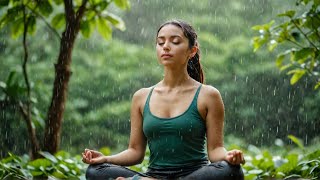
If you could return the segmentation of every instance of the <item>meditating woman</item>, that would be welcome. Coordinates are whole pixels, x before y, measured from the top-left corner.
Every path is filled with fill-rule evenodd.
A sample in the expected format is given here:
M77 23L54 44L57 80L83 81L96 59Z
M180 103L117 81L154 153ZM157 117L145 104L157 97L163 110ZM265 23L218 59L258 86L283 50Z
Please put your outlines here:
M131 131L128 149L114 155L106 156L97 151L86 149L82 154L84 162L90 164L86 173L86 179L184 179L244 179L240 164L245 162L242 151L238 150L225 151L223 141L224 107L220 92L212 86L204 84L204 77L200 61L200 51L196 33L192 26L185 22L177 20L172 20L161 25L156 35L156 49L158 61L164 67L164 74L163 79L152 87L140 89L133 95L131 109ZM144 158L147 144L150 150L150 158L147 172L135 172L125 167L141 163Z

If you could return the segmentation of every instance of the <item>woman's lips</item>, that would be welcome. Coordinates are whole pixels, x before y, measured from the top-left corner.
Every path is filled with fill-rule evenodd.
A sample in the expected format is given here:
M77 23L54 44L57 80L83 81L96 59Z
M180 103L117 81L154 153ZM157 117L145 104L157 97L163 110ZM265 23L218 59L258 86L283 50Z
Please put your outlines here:
M164 58L169 58L173 56L170 54L162 54L161 57Z

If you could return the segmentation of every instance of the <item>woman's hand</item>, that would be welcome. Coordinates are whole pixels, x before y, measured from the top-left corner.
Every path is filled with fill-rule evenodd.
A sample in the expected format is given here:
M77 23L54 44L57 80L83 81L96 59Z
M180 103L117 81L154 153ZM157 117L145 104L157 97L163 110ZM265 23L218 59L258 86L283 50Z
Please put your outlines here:
M100 152L88 149L84 149L86 150L82 153L82 160L84 163L91 164L98 164L106 162L106 156L105 156Z
M237 149L229 151L228 151L225 158L226 161L233 165L245 164L245 161L243 153L241 150L235 150Z

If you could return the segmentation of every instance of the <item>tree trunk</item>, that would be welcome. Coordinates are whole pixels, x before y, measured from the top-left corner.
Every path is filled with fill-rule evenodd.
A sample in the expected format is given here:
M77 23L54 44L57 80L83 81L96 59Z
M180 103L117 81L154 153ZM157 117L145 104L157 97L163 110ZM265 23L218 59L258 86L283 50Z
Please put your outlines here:
M73 8L72 0L64 0L65 5L66 19L66 30L63 32L60 45L60 51L58 61L55 65L55 77L51 102L48 112L44 138L44 147L43 149L53 154L58 151L60 143L60 138L63 116L65 108L65 104L67 97L68 89L68 85L71 74L71 70L70 68L72 60L72 52L76 37L79 31L80 27L80 21L82 17L85 10L85 5L87 1L85 0L82 5L79 9L77 13L74 13Z
M27 89L27 101L25 105L21 102L19 102L19 107L27 126L29 137L31 144L31 159L35 159L39 157L38 150L39 152L40 148L37 137L36 136L36 132L35 128L32 123L31 112L31 100L30 86L29 79L27 71L27 64L29 55L28 53L27 38L27 34L29 25L29 21L27 18L25 6L24 7L24 17L23 15L24 24L23 39L24 57L22 66L23 74L25 82Z

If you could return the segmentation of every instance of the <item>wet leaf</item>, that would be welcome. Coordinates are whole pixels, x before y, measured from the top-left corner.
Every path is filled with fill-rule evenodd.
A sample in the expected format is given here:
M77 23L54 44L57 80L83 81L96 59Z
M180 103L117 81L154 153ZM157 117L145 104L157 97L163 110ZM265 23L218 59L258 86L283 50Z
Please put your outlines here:
M110 26L106 20L102 18L99 18L97 21L97 28L99 33L104 39L109 40L111 39L112 31L111 27Z
M306 71L307 70L302 70L296 69L298 70L293 70L288 72L288 74L294 73L293 74L293 75L290 80L290 84L292 85L296 83L305 75Z
M293 16L294 16L296 12L294 10L290 10L288 11L284 12L286 13L278 14L279 17L284 16L291 18L293 18Z
M39 154L40 154L46 158L47 159L54 163L55 163L59 162L57 160L53 155L48 152L42 151L40 151Z
M1 7L2 6L7 6L8 5L10 0L1 0L0 3L0 9Z
M114 2L119 8L124 9L122 10L129 9L130 8L130 4L128 0L114 0Z
M125 24L120 17L117 16L113 14L109 13L108 13L106 17L107 20L112 23L112 25L119 29L119 30L124 31L126 29Z
M64 26L62 25L65 25L65 15L64 13L60 13L56 15L52 18L51 23L52 26L58 29Z
M42 14L46 17L47 17L53 12L53 8L51 4L50 4L48 0L43 0L39 1L39 10L41 13Z

